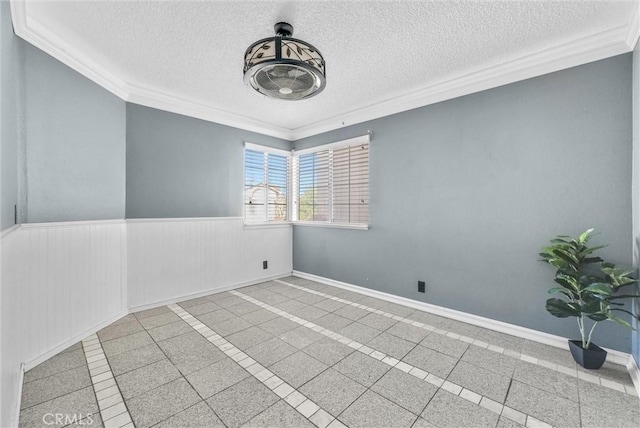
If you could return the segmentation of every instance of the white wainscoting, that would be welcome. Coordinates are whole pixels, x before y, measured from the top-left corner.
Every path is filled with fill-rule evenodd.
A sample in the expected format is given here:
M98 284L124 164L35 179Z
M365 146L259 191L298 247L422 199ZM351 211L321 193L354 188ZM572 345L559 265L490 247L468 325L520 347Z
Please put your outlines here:
M1 389L0 426L17 426L22 369L27 370L126 314L130 311L253 283L290 274L292 269L292 225L253 227L244 228L242 217L229 218L213 218L78 222L35 224L22 225L5 231L0 235L1 280L0 295L0 369ZM264 270L261 263L268 260L268 269Z
M135 310L231 288L289 274L292 270L292 232L291 225L256 227L244 227L242 217L224 218L164 219L127 220L129 309ZM268 269L264 271L261 263L268 260Z
M3 234L1 241L1 354L2 416L0 426L17 426L21 365L27 370L81 339L85 335L118 318L126 312L126 274L123 263L126 252L126 226L124 221L102 221L96 222L55 223L24 225Z

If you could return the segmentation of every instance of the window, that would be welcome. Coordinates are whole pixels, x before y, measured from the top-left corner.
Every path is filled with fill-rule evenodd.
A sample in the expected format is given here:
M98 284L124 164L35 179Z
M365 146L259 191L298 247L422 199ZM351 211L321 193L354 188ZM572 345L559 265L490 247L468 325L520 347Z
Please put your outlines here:
M245 142L244 197L244 223L286 222L290 220L302 224L330 225L341 227L367 228L369 220L369 135L339 142L315 147L291 153L286 151L253 144ZM289 200L294 200L291 208Z
M245 143L244 200L244 218L246 223L257 223L285 221L289 220L289 209L290 153L286 151Z
M294 180L294 220L302 222L312 222L357 225L367 225L369 220L368 214L369 196L369 137L368 135L340 142L316 147L295 152L293 156Z

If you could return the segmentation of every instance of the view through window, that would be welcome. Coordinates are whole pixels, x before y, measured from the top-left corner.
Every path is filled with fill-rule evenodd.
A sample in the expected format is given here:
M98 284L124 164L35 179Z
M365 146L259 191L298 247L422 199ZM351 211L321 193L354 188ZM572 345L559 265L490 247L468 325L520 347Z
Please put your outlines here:
M369 221L369 135L361 137L293 152L293 154L280 150L255 145L247 143L245 147L245 182L244 191L245 223L255 223L294 220L294 222L367 226Z
M290 163L290 153L259 146L246 144L245 149L244 213L245 223L256 223L289 220L289 201Z

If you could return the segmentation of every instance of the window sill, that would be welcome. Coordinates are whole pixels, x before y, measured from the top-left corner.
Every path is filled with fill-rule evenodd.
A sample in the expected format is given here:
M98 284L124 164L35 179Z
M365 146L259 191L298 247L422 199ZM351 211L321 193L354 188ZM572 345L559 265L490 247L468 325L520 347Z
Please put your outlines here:
M243 223L243 229L254 229L277 228L288 228L292 226L292 222L288 221L280 221L276 222L271 222L249 223Z
M316 222L303 222L297 221L292 223L293 225L298 226L322 227L329 228L348 229L357 230L369 230L369 224L352 224L338 223Z

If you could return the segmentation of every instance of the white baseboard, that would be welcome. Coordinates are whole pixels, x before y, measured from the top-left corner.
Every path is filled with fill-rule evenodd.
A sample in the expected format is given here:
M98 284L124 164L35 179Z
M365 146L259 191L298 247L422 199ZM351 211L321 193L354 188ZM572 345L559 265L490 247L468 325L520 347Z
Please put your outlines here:
M78 342L91 335L121 318L131 313L147 309L150 309L169 304L204 296L211 294L240 288L288 276L292 273L288 271L283 273L244 282L214 288L201 292L189 294L174 298L148 304L131 307L115 315L104 321L85 330L81 333L27 362L22 364L24 373L29 370Z
M637 364L633 356L631 356L626 366L634 385L637 394L640 396L640 369Z
M205 296L212 294L236 289L264 282L282 278L291 275L290 271L249 281L222 286L195 293L184 295L147 304L129 307L129 312L131 313L163 306L170 304Z
M150 309L169 304L174 303L225 291L236 289L292 275L290 271L240 283L232 284L214 288L204 291L148 304L131 307L104 321L85 330L81 333L35 358L25 363L21 364L19 378L17 402L17 410L14 418L16 418L13 425L18 426L18 420L20 412L22 390L24 373L71 346L125 316L131 313L146 309Z
M91 335L119 319L129 314L129 311L125 310L113 316L108 319L85 330L81 333L74 336L70 339L66 341L35 358L25 363L24 364L24 371L27 371L38 365L78 342Z
M566 350L568 350L568 339L563 337L520 326L499 321L440 306L427 303L347 283L307 273L294 270L293 275L300 277L362 294L434 314L491 330ZM626 366L633 357L629 354L619 351L605 348L607 352L607 361L616 364Z
M3 238L4 238L17 230L22 226L18 224L13 226L12 226L0 231L0 239Z
M25 370L25 364L21 363L19 371L18 386L16 405L16 408L12 419L11 426L19 427L19 421L21 405L22 392L23 388L23 382Z

